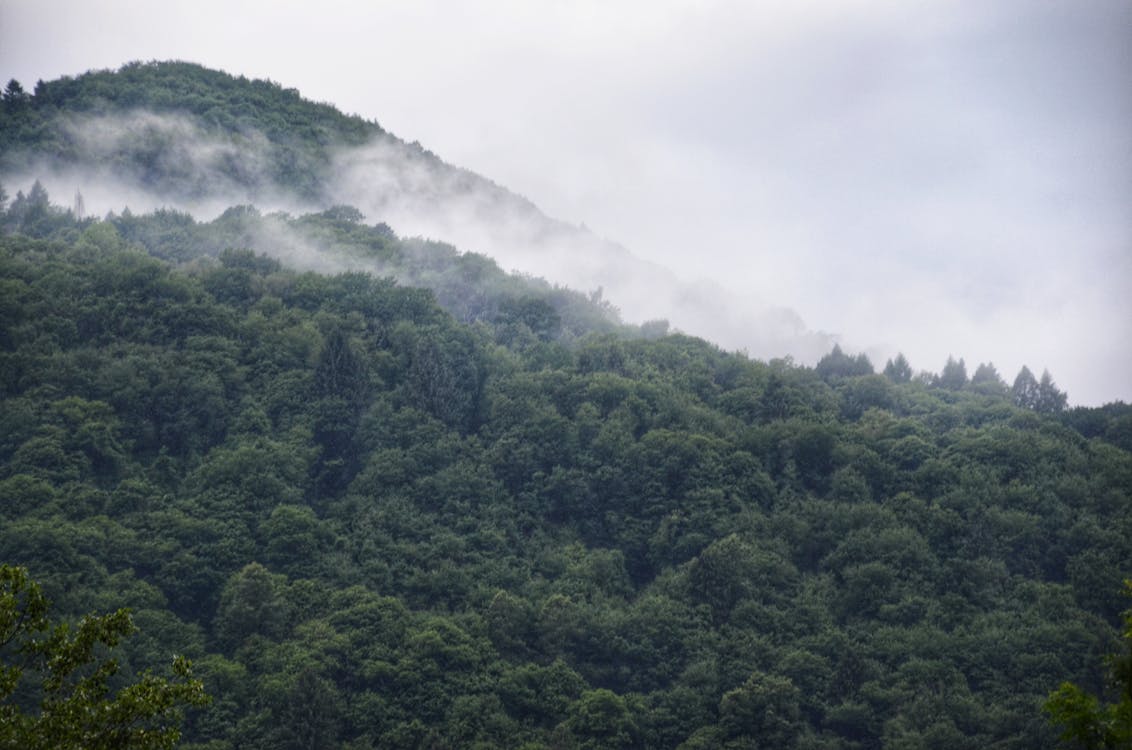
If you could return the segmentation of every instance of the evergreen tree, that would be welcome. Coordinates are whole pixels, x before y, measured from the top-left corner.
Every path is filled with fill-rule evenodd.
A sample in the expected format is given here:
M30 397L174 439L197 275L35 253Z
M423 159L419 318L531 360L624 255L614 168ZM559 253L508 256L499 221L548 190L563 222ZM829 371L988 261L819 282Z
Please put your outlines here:
M1005 390L1005 383L995 367L992 363L980 363L971 379L971 384L975 386L1000 386Z
M30 99L30 95L26 92L21 84L16 79L10 79L0 98L6 108L12 110L27 104Z
M944 388L950 390L961 390L967 383L967 374L964 360L961 358L957 361L950 356L940 375L936 378L935 383L938 387Z
M883 373L891 381L895 383L907 383L911 381L913 374L912 370L908 361L902 353L898 353L895 359L889 359L886 364Z
M827 381L839 379L873 374L873 367L867 356L863 352L855 357L845 354L836 343L831 352L823 357L816 365L815 370L820 377Z
M1059 413L1065 410L1068 395L1057 388L1048 370L1044 370L1042 377L1038 385L1036 402L1033 408L1040 413L1049 414Z
M1018 407L1028 409L1036 409L1040 401L1040 394L1039 383L1027 366L1023 365L1014 382L1011 391L1012 402Z

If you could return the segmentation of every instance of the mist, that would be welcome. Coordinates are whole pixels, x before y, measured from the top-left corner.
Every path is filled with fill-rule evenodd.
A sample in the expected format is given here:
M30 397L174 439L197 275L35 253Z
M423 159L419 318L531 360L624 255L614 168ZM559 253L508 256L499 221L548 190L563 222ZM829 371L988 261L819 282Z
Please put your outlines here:
M335 158L328 190L333 202L354 205L372 219L383 221L402 234L436 239L494 258L503 268L543 278L586 293L599 290L618 308L625 322L637 323L664 318L679 330L708 338L729 349L742 349L759 358L793 357L810 363L832 348L833 337L808 330L796 311L768 306L762 300L733 293L710 281L680 279L670 268L638 258L625 248L586 229L547 217L533 203L465 170L454 169L433 158L416 158L401 145L384 138L367 146L341 150Z
M370 223L385 223L403 237L418 237L449 243L461 251L491 256L503 269L540 278L586 293L599 292L629 324L665 318L674 328L763 359L789 357L812 364L836 342L833 336L808 330L797 312L732 292L707 279L685 281L663 266L637 258L624 248L585 229L547 217L533 203L469 171L452 167L421 147L382 133L362 146L331 145L318 200L305 199L272 178L269 167L275 146L264 134L246 127L235 133L220 132L189 117L135 110L125 115L69 118L64 126L74 146L67 161L35 155L8 157L22 167L0 176L7 185L27 185L37 178L58 203L79 192L89 215L172 208L207 222L231 206L251 204L264 213L310 214L338 204L358 208ZM248 237L248 245L302 270L367 270L381 274L385 269L335 257L332 249L315 247L277 221L270 236Z
M523 237L547 233L526 207L505 200L509 228L485 232L476 216L497 205L494 191L450 201L450 218L420 211L431 184L419 174L379 175L383 144L368 144L356 174L342 174L336 197L405 235L422 234L496 257L501 264L589 291L599 285L627 318L668 317L678 327L760 357L791 355L808 363L832 342L870 355L876 367L901 350L917 369L938 371L949 355L994 364L1009 381L1024 363L1037 372L1047 367L1075 405L1132 398L1132 247L1132 90L1126 85L1132 8L1122 0L1063 3L823 0L800 7L767 2L572 4L533 7L505 0L458 4L434 0L403 6L331 2L323 10L232 1L220 15L189 3L171 2L156 9L11 0L0 11L0 64L23 83L134 60L179 58L299 87L304 95L380 121L383 127L528 198L584 241L572 257L534 252ZM679 281L679 291L656 284L648 271L626 280L617 247ZM402 180L418 198L382 202L372 180ZM699 299L690 311L676 307L687 296L703 298L728 312L721 318Z

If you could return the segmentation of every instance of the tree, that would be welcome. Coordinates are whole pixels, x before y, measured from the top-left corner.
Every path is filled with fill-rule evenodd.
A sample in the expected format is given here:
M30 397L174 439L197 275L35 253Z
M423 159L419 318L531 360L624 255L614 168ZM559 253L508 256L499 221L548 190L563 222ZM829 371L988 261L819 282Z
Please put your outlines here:
M536 336L545 342L557 337L561 330L561 317L555 308L548 302L543 299L529 295L518 299L509 299L501 302L499 315L496 320L497 324L510 325L525 325Z
M3 93L0 98L7 107L11 109L24 104L30 100L30 96L16 79L11 79L8 83Z
M76 190L73 206L72 213L76 220L81 221L85 218L85 203L80 191Z
M486 374L483 368L481 353L470 335L456 328L435 326L416 329L407 326L402 329L403 345L409 360L405 373L410 397L415 405L450 426L462 430L471 429L478 417Z
M795 746L802 727L799 705L800 693L796 686L787 678L754 672L743 685L724 694L719 705L720 721L729 738L750 737L756 740L758 747L789 748Z
M1034 408L1037 412L1048 414L1060 413L1065 410L1068 395L1057 388L1048 370L1044 370L1042 377L1038 385L1037 396L1037 402Z
M867 356L863 353L853 357L844 353L836 343L831 352L824 356L815 367L815 371L822 379L827 381L873 374L873 367Z
M623 698L607 689L586 690L579 699L570 708L570 714L567 724L574 736L581 739L580 748L614 748L634 745L633 738L637 731L631 714Z
M117 661L101 656L102 648L111 649L136 630L128 611L122 608L112 614L84 616L76 627L51 623L48 617L49 604L38 584L30 580L25 569L0 564L0 747L30 750L68 748L171 748L180 737L181 705L203 706L210 701L200 680L192 678L190 661L178 655L173 659L171 680L145 672L137 682L121 688L111 697L108 682L118 671ZM25 676L36 676L41 681L38 687L20 683Z
M961 357L957 362L950 356L940 375L936 380L935 384L940 387L951 390L960 390L967 384L967 375L965 363Z
M58 224L58 219L63 218L64 212L52 206L48 192L38 179L33 184L28 194L18 191L16 196L6 214L6 224L15 231L35 237L46 237Z
M1039 402L1039 383L1027 366L1024 365L1014 381L1011 391L1012 402L1020 408L1035 409Z
M1086 750L1102 749L1127 750L1132 747L1132 607L1123 613L1124 627L1122 638L1125 644L1125 652L1109 659L1110 682L1118 696L1117 702L1105 704L1073 683L1065 682L1049 696L1043 707L1053 724L1063 727L1061 740ZM1132 579L1124 581L1125 595L1132 596Z
M214 627L218 640L225 646L233 649L238 647L250 636L257 634L277 638L283 631L287 619L285 603L281 595L285 582L285 576L272 574L261 564L253 562L231 576L222 591Z
M288 750L301 750L334 746L340 727L343 701L332 683L317 674L314 669L306 667L296 676L273 708L274 729L269 735L272 746Z
M971 379L970 384L973 390L990 395L1001 395L1007 392L1006 385L993 363L980 363Z
M332 535L320 526L319 520L311 508L304 505L280 504L273 509L268 519L261 524L260 532L265 542L265 559L277 569L285 571L291 576L310 575L316 570L316 562L320 557L320 551L332 541Z
M910 382L913 374L909 362L902 353L898 353L895 359L888 360L884 369L883 374L895 383L905 383Z
M369 386L365 362L355 351L346 332L336 326L331 329L320 352L314 374L314 390L317 398L341 398L354 410L360 410L367 397Z

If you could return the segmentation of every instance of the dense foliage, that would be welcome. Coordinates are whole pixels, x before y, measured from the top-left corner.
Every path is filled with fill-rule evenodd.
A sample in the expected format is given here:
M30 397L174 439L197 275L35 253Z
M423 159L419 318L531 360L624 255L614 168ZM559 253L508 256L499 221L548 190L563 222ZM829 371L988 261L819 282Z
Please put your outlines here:
M123 609L107 615L86 615L72 631L68 624L53 624L48 616L49 605L38 584L28 578L26 569L0 566L0 747L27 750L156 750L173 747L180 736L181 705L207 706L208 700L200 681L192 678L190 662L181 656L173 658L173 679L148 674L111 695L109 682L117 672L117 662L100 654L101 648L112 648L135 631L129 612Z
M1071 408L1049 374L1023 370L1009 386L992 366L950 359L939 373L916 373L902 355L876 373L867 357L834 350L813 368L747 359L654 323L624 327L606 301L503 272L489 258L398 235L346 205L294 216L237 205L207 223L172 210L84 219L81 202L61 210L38 182L0 197L0 562L26 567L65 617L129 607L139 632L125 644L107 690L137 683L144 668L188 656L214 700L188 716L184 739L193 748L423 747L1026 748L1054 746L1061 731L1042 714L1047 695L1068 681L1085 697L1107 691L1103 656L1118 646L1122 581L1132 570L1132 407ZM34 94L10 82L0 102L0 169L31 170L38 155L127 174L161 194L207 195L215 178L254 189L282 184L317 203L332 144L364 142L382 130L279 87L178 63L138 65L35 85ZM114 117L141 110L125 143L101 151L69 123L71 115ZM184 169L187 141L162 113L182 115L218 138L211 171ZM436 157L401 143L424 162Z
M1124 643L1121 652L1108 658L1109 687L1115 698L1111 703L1104 702L1074 683L1066 682L1046 701L1045 709L1055 723L1063 728L1062 738L1080 748L1114 750L1123 750L1132 747L1132 608L1123 614L1124 623L1122 636ZM1125 593L1132 597L1132 580L1125 580Z
M38 82L30 93L17 81L10 81L0 101L0 171L8 174L80 168L92 179L116 178L168 200L237 194L261 201L285 196L302 202L326 205L337 154L354 147L379 144L417 175L428 174L454 192L481 192L487 200L519 213L535 211L528 201L469 171L450 166L416 142L408 144L383 130L378 124L302 98L298 91L266 80L251 80L186 62L132 62L115 71L103 70ZM556 225L543 217L546 229L553 231Z
M303 197L316 197L327 162L328 149L334 144L358 144L383 132L378 125L343 115L328 105L313 104L301 98L298 92L267 81L238 78L191 63L130 64L117 71L94 71L78 76L37 83L31 94L12 81L0 107L0 153L5 155L0 166L21 167L38 152L50 153L57 164L77 164L130 169L144 184L157 188L175 185L179 190L200 194L215 187L192 180L192 175L184 172L188 143L178 141L188 134L162 127L160 122L146 122L134 133L123 163L122 154L107 154L92 165L88 158L98 150L74 127L78 116L90 118L143 109L148 112L188 114L207 133L220 134L237 149L221 154L224 174L247 187L257 187L265 179L288 184ZM267 155L267 164L251 166L247 153L257 137L267 138L266 149L253 149Z
M356 271L332 275L295 271L240 247L240 227L269 220L245 208L203 225L171 212L81 222L47 203L40 223L0 239L0 420L0 559L28 567L66 614L130 607L141 633L126 645L121 678L178 653L191 657L215 702L189 716L185 739L194 747L441 746L670 747L1041 747L1056 741L1040 709L1047 694L1067 679L1096 692L1103 688L1102 656L1117 642L1121 578L1132 569L1132 411L1125 405L1044 413L1016 406L1007 385L929 376L891 379L839 351L819 369L755 362L685 336L633 337L618 329L586 334L582 314L609 325L598 306L442 247L402 242L386 229L326 215L269 218L296 232L314 232L327 257L378 257L431 278L436 294ZM459 277L468 262L487 274Z

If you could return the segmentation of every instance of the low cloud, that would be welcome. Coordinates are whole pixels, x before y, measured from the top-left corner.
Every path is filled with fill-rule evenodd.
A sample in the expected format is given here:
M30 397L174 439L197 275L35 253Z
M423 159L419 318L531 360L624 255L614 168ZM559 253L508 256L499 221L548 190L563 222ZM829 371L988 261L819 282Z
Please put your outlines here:
M270 177L273 143L254 129L222 133L188 117L137 110L124 115L69 118L64 124L71 150L58 159L35 155L12 160L24 166L2 177L8 184L24 184L38 178L57 201L81 191L88 214L102 215L127 209L137 212L166 207L186 211L206 221L233 205L253 204L263 212L307 213L338 205L354 205L373 223L384 222L402 236L430 238L491 257L505 269L534 276L587 293L599 290L631 324L664 318L676 328L763 359L789 357L811 363L832 347L834 336L808 330L797 312L733 292L711 281L683 279L659 264L640 259L621 246L585 229L545 216L533 203L478 175L450 166L419 146L381 134L365 145L332 148L317 203L305 200ZM293 233L283 222L266 222L261 230L273 235L248 238L248 244L298 268L331 271L354 269L382 271L339 258Z
M183 0L151 6L66 3L62 0L8 0L0 30L0 64L23 83L131 60L183 58L245 75L271 78L371 119L533 199L549 215L585 224L642 257L673 269L681 283L707 277L737 300L735 309L792 308L814 329L836 331L845 349L868 351L878 365L884 352L904 348L917 368L938 369L950 354L972 360L993 359L1003 373L1048 367L1075 404L1132 398L1132 222L1132 89L1126 84L1132 53L1127 37L1132 7L1126 0L1092 0L1088 3L958 0L817 0L805 3L731 0L537 4L503 0L363 4L334 0L327 6L279 5L266 15L259 0L234 0L213 13ZM419 224L399 232L468 238L456 244L490 254L492 242L461 219L450 226ZM534 271L587 286L593 273L545 258ZM681 324L731 346L729 320L751 320L746 311L713 325ZM668 297L645 290L620 302L628 315ZM526 252L499 241L494 247L505 266L518 267Z

